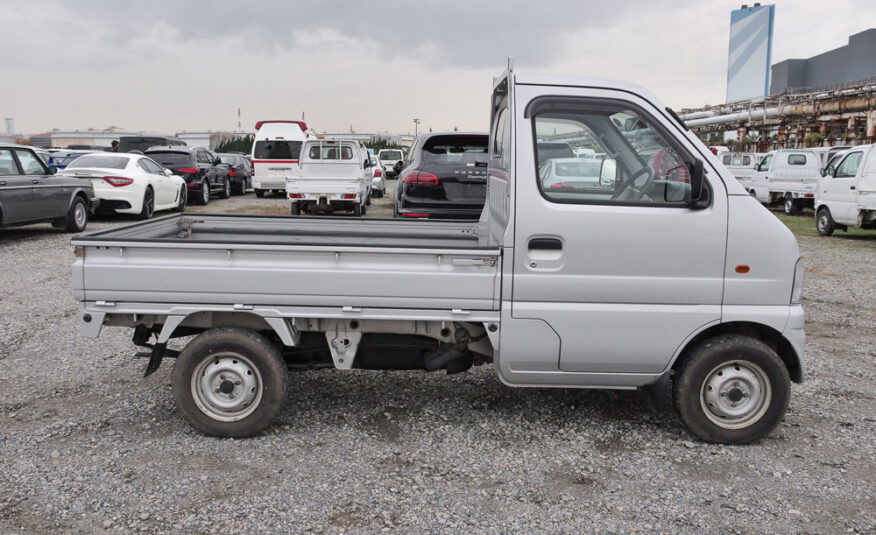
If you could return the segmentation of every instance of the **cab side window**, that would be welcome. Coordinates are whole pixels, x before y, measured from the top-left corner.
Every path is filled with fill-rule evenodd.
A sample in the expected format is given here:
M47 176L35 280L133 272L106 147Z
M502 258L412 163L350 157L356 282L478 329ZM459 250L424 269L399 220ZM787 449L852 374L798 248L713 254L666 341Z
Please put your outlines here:
M656 120L633 104L618 100L598 99L567 99L550 97L536 103L532 112L535 143L536 180L542 195L550 202L584 204L629 204L656 206L684 206L691 200L690 173L695 160ZM594 156L586 158L575 157L575 150L588 149Z
M863 156L863 152L852 152L847 155L839 165L836 170L834 177L837 178L848 178L856 176Z
M24 149L16 149L15 152L23 171L25 175L45 175L49 173L40 159L34 155L34 153Z

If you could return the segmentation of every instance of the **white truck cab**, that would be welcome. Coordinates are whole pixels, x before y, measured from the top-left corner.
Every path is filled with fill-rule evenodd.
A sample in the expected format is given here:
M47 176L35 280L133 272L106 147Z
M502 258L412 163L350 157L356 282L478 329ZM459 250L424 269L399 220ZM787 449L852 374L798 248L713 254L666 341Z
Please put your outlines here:
M306 124L302 121L274 120L257 121L251 156L253 166L252 177L252 185L258 197L262 197L269 192L280 194L285 194L286 178L290 176L297 165L302 144L312 136L308 133Z
M291 202L291 215L319 212L326 213L338 210L350 211L357 216L363 215L370 200L371 181L370 160L366 151L357 140L313 139L304 143L298 163L294 171L286 179L284 189Z
M813 208L816 188L822 164L821 156L813 150L805 149L782 149L768 152L763 158L752 175L748 190L750 194L762 203L769 205L783 203L785 212L790 215L798 213L805 207Z
M848 149L837 163L831 162L825 170L824 175L819 181L815 199L816 225L818 232L824 236L829 236L837 227L846 230L849 226L867 229L876 229L876 145L866 145Z

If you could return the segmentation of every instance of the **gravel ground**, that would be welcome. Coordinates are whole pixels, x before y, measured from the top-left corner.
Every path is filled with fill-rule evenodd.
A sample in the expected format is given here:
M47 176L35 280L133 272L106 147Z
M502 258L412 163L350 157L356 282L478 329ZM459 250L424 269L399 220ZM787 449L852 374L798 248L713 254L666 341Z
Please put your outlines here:
M876 341L876 232L868 239L800 237L807 272L805 304L808 316L807 383L793 386L789 413L774 434L756 445L733 447L702 444L686 433L673 414L654 412L640 394L621 392L506 388L488 365L457 376L419 372L322 371L292 374L288 401L275 426L256 438L241 440L207 438L190 429L175 406L169 384L172 361L148 379L141 378L145 362L130 358L135 351L128 331L109 327L98 341L80 337L72 319L77 307L70 294L71 238L44 225L0 232L0 409L0 533L377 533L631 533L812 533L876 531L876 402L874 396ZM287 213L286 200L256 198L251 194L210 204L209 211ZM389 216L389 198L375 201L367 216ZM93 221L89 231L131 220L119 217Z

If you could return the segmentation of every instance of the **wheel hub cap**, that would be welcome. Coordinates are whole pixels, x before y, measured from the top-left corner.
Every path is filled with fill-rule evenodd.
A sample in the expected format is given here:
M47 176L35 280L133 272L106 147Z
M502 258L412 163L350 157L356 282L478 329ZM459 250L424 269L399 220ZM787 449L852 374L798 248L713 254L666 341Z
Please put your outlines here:
M197 367L192 377L191 388L193 397L201 411L213 419L228 422L240 420L248 416L257 408L262 396L262 382L259 372L249 359L234 353L221 353L205 358Z
M748 426L759 420L769 407L772 394L769 379L764 371L757 365L747 361L732 361L718 366L709 373L703 385L701 396L701 403L705 414L713 423L728 429L736 429Z

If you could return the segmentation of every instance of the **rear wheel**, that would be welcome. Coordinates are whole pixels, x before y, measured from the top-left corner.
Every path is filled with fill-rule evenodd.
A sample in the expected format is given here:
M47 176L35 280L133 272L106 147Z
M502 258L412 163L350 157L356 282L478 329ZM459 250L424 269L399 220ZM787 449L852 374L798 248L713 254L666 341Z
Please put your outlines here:
M739 335L722 335L705 341L692 350L678 371L674 386L674 401L680 417L692 434L707 442L731 444L749 443L765 437L779 424L787 408L790 390L790 380L786 367L778 355L762 341Z
M89 218L89 212L86 201L82 198L78 196L74 198L66 216L56 221L53 225L56 228L61 228L68 232L76 233L81 232L86 228Z
M801 209L800 204L797 199L794 199L790 197L786 197L784 201L784 212L788 215L795 215L799 213Z
M141 219L151 219L154 214L154 193L151 187L147 187L144 193L144 196L141 211L139 215Z
M357 217L360 217L363 213L363 206L358 203L354 205L353 210L353 215Z
M187 189L188 189L186 185L182 185L180 189L178 204L173 208L174 211L179 212L184 212L187 204Z
M816 217L816 226L818 231L821 236L831 236L836 227L834 220L833 220L829 210L825 205L818 210Z
M301 211L300 203L294 202L292 203L291 204L291 215L295 216L296 215L300 215Z
M261 198L263 198L265 194L265 190L255 189L255 193L256 197Z
M171 379L173 394L181 410L193 427L208 435L224 437L246 437L257 433L268 426L285 400L287 379L286 365L277 348L257 332L236 328L216 328L204 332L186 345L175 363Z

